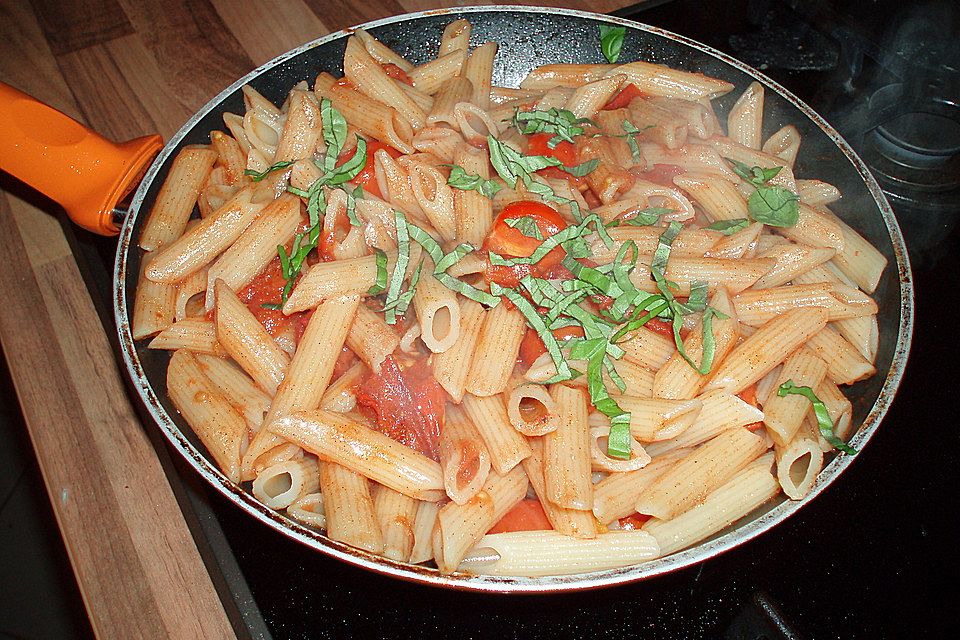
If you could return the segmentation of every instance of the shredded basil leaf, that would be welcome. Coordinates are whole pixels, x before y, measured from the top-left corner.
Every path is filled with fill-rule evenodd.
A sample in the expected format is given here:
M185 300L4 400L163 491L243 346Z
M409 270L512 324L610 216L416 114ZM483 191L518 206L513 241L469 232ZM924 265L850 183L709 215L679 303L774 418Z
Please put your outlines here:
M398 256L390 279L384 306L386 324L395 324L397 320L396 308L401 291L403 282L410 257L410 241L406 218L402 211L394 210L398 250Z
M451 171L447 183L451 187L462 190L475 190L488 198L492 198L503 188L500 184L493 180L487 180L478 175L472 174L468 174L464 168L457 165L445 165L450 167Z
M799 216L799 197L784 187L773 185L764 185L755 190L748 199L748 210L753 219L768 225L778 227L791 227L797 224Z
M488 307L492 308L496 306L500 303L500 298L492 295L454 277L446 273L435 274L436 279L447 288Z
M567 173L576 177L583 177L593 172L599 165L600 160L595 158L571 167L562 164L560 168Z
M621 125L621 127L625 132L624 136L627 142L631 152L632 158L635 164L642 162L642 152L636 137L642 130L638 128L628 120L624 120Z
M366 164L367 160L366 146L366 141L361 137L357 135L357 143L355 151L351 158L338 167L328 175L320 178L325 184L338 185L354 179L360 172Z
M547 326L545 321L526 298L513 289L501 287L492 282L491 287L491 293L495 295L500 294L506 297L524 317L527 323L537 334L543 342L556 368L557 375L550 380L557 382L570 379L571 371L567 362L564 358L557 340Z
M728 236L743 230L751 223L748 218L738 218L737 219L727 220L719 220L705 227L706 229L718 231Z
M337 109L333 108L331 101L326 98L321 98L320 106L323 138L327 148L322 169L331 174L335 171L337 159L346 141L347 125L345 118Z
M506 224L510 227L515 229L525 236L541 241L544 239L542 234L534 219L529 216L519 216L505 219Z
M600 37L601 50L605 58L611 63L616 63L619 58L623 44L626 31L625 27L616 27L608 25L600 25L599 29Z
M260 306L261 308L271 310L275 310L277 311L282 310L283 305L279 303L262 303Z
M659 222L660 217L674 212L674 209L659 207L649 207L639 211L634 215L628 218L617 218L606 224L608 228L620 226L651 226Z
M584 118L579 119L569 110L553 108L547 110L522 111L516 110L510 123L519 131L524 134L549 133L555 134L547 143L549 148L553 149L561 142L574 142L574 137L583 134L585 130L583 124L593 124L591 120Z
M294 160L278 161L260 173L252 169L248 169L244 171L244 175L251 176L254 182L262 181L266 176L275 171L286 168L294 164Z
M387 268L387 256L385 252L378 248L374 248L376 259L377 274L375 284L368 289L368 295L377 295L386 290L388 273Z
M346 189L343 189L347 196L346 203L346 215L352 227L361 227L362 223L359 219L356 213L356 199L363 199L363 189L359 184L353 192Z
M854 455L859 452L853 447L847 444L834 434L834 425L824 402L819 399L811 388L807 386L797 386L790 379L778 387L778 396L782 397L793 394L802 395L810 401L813 407L819 430L824 439L836 449L847 455Z
M467 243L461 243L435 263L435 273L444 273L466 255L474 250L473 246Z

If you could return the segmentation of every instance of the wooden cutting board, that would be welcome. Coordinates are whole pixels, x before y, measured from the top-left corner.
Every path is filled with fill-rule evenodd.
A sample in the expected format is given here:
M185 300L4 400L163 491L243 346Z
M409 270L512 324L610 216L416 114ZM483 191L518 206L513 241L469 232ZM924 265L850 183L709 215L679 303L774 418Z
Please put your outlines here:
M2 175L0 188L0 336L45 483L94 630L100 637L141 638L229 638L235 636L151 444L126 395L123 378L60 225L51 214L55 206ZM468 3L424 0L285 0L281 2L245 2L236 0L77 0L69 2L0 0L0 79L35 96L118 141L156 132L167 138L209 98L256 66L302 43L343 27L400 13ZM542 2L604 13L633 3L621 0Z

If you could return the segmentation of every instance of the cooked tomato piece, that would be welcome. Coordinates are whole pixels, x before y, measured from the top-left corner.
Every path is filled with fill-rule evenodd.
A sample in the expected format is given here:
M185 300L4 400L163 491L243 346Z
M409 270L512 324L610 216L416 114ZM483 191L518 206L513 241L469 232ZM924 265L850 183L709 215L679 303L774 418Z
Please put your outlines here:
M614 110L627 107L634 98L647 96L635 84L629 83L607 102L602 108L604 110Z
M375 161L375 152L380 149L385 150L392 158L397 158L403 155L400 151L388 145L373 139L366 139L367 151L367 155L366 162L364 166L354 179L354 182L360 185L364 190L382 199L382 195L377 180ZM343 164L352 154L339 157L337 165Z
M572 167L578 164L576 148L572 143L565 141L559 142L554 148L550 148L548 143L555 135L550 133L538 133L527 136L528 147L527 155L538 155L555 158L568 167ZM558 167L547 167L536 172L546 177L567 180L579 184L584 179L575 177Z
M508 221L519 218L527 218L531 220L544 240L568 226L567 222L553 209L547 205L536 201L519 201L507 205L496 218L491 231L484 243L484 248L506 257L530 257L544 241L525 235L520 230L509 226ZM517 265L513 267L507 267L500 265L487 265L486 276L489 281L511 287L517 286L521 278L528 274L540 276L555 268L563 259L565 252L562 248L557 247L535 265Z
M409 75L405 71L395 64L391 63L381 63L381 66L386 74L390 77L398 80L410 86L413 86L413 82Z
M357 404L374 419L380 431L394 440L420 452L434 460L439 460L439 438L444 420L446 393L432 375L430 368L424 360L388 356L381 365L379 375L373 373L357 389Z
M644 327L668 339L673 340L674 338L672 322L667 321L659 318L653 318L644 325Z
M635 513L618 520L622 530L635 530L640 529L643 525L645 523L652 518L652 516L638 513Z
M681 166L670 164L656 164L649 170L641 172L636 174L639 179L670 187L674 187L673 178L685 173L685 171Z
M546 347L536 331L531 328L528 328L521 343L519 358L522 364L527 367L530 367L534 361L546 352ZM553 330L552 333L557 340L562 343L573 337L584 337L584 333L582 328L578 326L570 326Z
M279 304L282 298L282 294L286 281L283 276L279 257L272 260L268 265L243 288L237 292L240 299L246 303L249 310L265 328L271 336L277 336L292 324L296 327L304 313L297 313L286 316L280 309L266 308L264 304Z
M519 531L550 530L553 528L548 519L539 500L535 499L523 499L509 511L489 530L489 534Z

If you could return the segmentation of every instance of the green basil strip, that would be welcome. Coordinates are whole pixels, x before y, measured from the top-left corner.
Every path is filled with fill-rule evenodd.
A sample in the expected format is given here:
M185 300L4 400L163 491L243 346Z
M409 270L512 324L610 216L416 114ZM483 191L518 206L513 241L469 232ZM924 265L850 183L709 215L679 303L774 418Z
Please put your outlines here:
M565 172L576 177L583 177L593 172L599 166L599 159L594 158L572 167L561 165L560 168Z
M279 303L262 303L260 306L261 308L271 310L278 310L276 311L282 310L283 304Z
M496 307L500 302L500 298L490 294L475 287L446 273L434 274L436 279L447 288L490 308Z
M385 312L385 321L389 324L395 324L397 319L395 308L396 301L400 294L410 256L410 245L408 229L405 215L399 210L394 210L398 250L398 255L389 284L384 308Z
M347 197L346 215L352 227L359 227L363 226L356 213L356 200L363 197L363 187L358 185L352 193L348 189L343 189Z
M327 184L334 185L338 185L353 180L365 166L367 161L367 148L366 141L361 137L357 135L357 143L355 151L351 158L338 167L336 167L334 172L322 178Z
M658 277L663 280L666 269L672 243L682 230L682 226L679 222L673 221L659 237L657 249L655 251L651 266L651 271L655 279Z
M727 220L719 220L705 227L706 229L718 231L728 236L743 230L751 223L748 218L738 218L737 219Z
M622 48L626 31L625 27L616 27L608 25L599 25L601 51L606 59L611 63L616 63L619 58Z
M388 273L387 268L387 256L385 252L378 248L374 248L376 258L377 274L375 284L368 289L368 295L377 295L386 290Z
M527 323L537 334L543 342L555 366L557 373L556 378L563 380L570 379L571 372L569 366L562 353L558 341L546 325L544 320L529 301L512 288L498 287L494 282L491 286L491 293L502 293L517 309L525 318Z
M418 243L428 254L435 265L443 260L444 255L441 247L429 233L414 224L406 222L404 233ZM399 228L398 230L398 239L399 237Z
M493 180L487 180L478 175L472 174L468 174L463 167L456 165L443 165L451 167L451 172L446 184L452 187L461 190L475 190L488 198L492 198L503 188L500 184Z
M323 139L327 147L323 168L330 174L336 170L336 161L346 141L347 131L347 124L345 119L339 111L333 107L329 99L322 98L320 104L321 118Z
M624 120L621 125L621 127L625 132L624 136L628 144L634 163L638 164L643 161L641 149L635 135L642 132L628 120Z
M615 423L612 422L608 436L608 440L607 455L612 458L630 460L631 454L632 440L629 421L629 414L626 414L628 420Z
M290 268L290 260L283 245L278 245L277 250L281 268L281 272L285 279L289 280Z
M848 455L855 455L858 451L837 437L834 432L834 425L829 415L826 405L819 399L811 388L807 386L797 386L790 379L778 387L778 396L782 397L793 394L801 395L807 398L812 404L821 435L836 449Z
M303 198L307 198L309 196L309 192L305 190L300 189L288 184L286 188L287 191L293 194Z
M286 168L294 164L295 160L289 160L285 161L280 161L272 165L263 171L261 172L251 169L244 170L244 176L251 176L254 182L262 181L269 174L278 170Z
M506 224L510 227L515 229L523 235L540 241L545 240L534 219L529 216L520 216L505 219Z
M461 243L435 263L435 273L444 273L466 255L470 253L474 250L473 246L467 243Z
M584 134L584 128L578 125L585 123L593 123L587 119L577 119L575 114L565 109L552 108L548 110L520 111L516 109L511 124L524 134L545 133L551 133L555 134L548 142L548 147L553 149L561 142L574 142L574 136Z
M384 311L391 310L398 316L404 316L415 295L417 286L421 275L423 265L423 261L420 261L411 276L407 290L403 292L397 297L396 301L384 307Z
M674 323L675 338L677 342L678 351L684 360L701 375L705 375L711 371L715 354L716 342L712 327L712 321L713 317L726 317L712 307L707 307L703 314L702 323L702 353L701 364L697 365L693 360L686 352L683 344L679 337L679 331L677 319L679 315L675 316Z
M651 207L638 211L635 215L628 218L617 218L606 224L607 228L626 225L627 226L651 226L657 223L661 216L673 213L674 209L659 207Z

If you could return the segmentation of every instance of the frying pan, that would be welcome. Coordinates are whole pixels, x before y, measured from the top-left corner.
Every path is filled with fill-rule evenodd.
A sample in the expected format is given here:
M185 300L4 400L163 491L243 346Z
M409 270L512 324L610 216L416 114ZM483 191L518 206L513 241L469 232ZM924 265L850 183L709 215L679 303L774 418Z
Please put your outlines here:
M489 592L549 592L602 587L649 578L697 563L744 543L781 522L816 497L850 465L854 457L836 456L828 462L808 496L800 501L781 500L762 507L709 540L687 550L640 565L573 576L533 578L442 575L433 569L392 561L337 542L266 507L220 473L197 438L175 410L166 392L167 352L150 350L131 339L130 320L141 255L136 242L176 153L185 145L209 143L209 131L223 128L223 112L244 113L241 87L248 83L278 105L299 80L311 82L321 70L339 75L348 29L305 44L261 66L222 91L188 121L149 163L161 143L155 135L115 146L58 113L3 85L0 89L0 167L56 199L83 227L104 234L116 233L114 206L140 180L119 233L114 282L114 310L124 364L136 391L168 441L208 483L251 516L283 534L331 556L394 577L451 588ZM413 13L367 23L362 27L415 64L434 57L444 25L461 17L473 23L472 45L492 40L501 43L494 70L494 84L515 87L532 67L555 62L604 63L597 38L601 23L627 27L621 61L646 60L725 79L737 88L714 103L722 117L742 90L755 79L766 86L764 138L789 122L798 127L804 141L795 168L796 175L822 178L837 186L844 195L835 210L886 256L889 264L874 295L879 305L880 342L876 365L879 374L849 389L857 430L850 442L861 451L878 427L891 402L905 368L912 330L913 294L909 263L900 229L874 178L840 135L800 100L755 70L711 48L675 34L622 19L570 10L495 5Z

